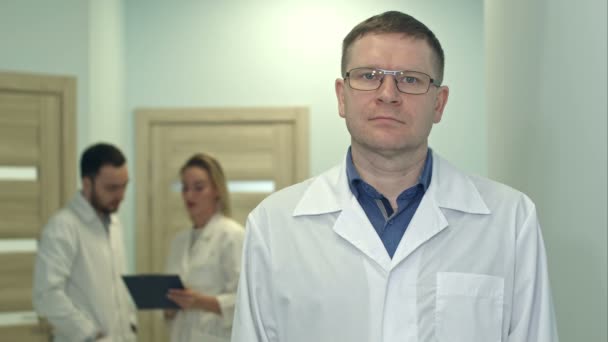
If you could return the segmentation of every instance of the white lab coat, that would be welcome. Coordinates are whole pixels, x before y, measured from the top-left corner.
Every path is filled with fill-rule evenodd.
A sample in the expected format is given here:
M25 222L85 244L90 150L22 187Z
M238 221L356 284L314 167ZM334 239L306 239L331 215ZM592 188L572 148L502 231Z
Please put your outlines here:
M231 331L234 314L235 299L240 271L240 264L244 235L244 230L242 226L233 220L217 213L210 220L204 228L192 246L192 228L181 232L172 241L166 269L167 273L179 274L186 287L190 288L197 292L216 297L220 305L222 315L200 310L180 310L170 323L171 337L171 342L226 342L230 340Z
M136 323L136 310L121 276L126 270L125 253L121 226L116 216L112 215L108 232L92 207L81 193L77 193L67 206L54 215L43 229L38 245L34 276L33 303L38 315L47 318L54 330L54 341L74 341L81 342L93 337L100 331L107 336L103 341L122 342L135 341L135 335L131 329L131 325Z
M434 153L432 180L392 259L389 255L361 207L349 188L344 164L317 177L273 194L259 205L248 217L241 275L233 333L233 342L478 342L553 342L558 341L544 247L534 205L525 195L506 186L483 178L465 175Z

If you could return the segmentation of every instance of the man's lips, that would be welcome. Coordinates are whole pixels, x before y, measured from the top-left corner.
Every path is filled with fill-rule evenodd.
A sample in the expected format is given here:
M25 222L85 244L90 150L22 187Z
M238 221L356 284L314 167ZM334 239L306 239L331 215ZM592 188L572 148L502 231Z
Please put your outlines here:
M371 121L381 121L379 122L386 121L390 121L400 123L404 123L404 122L394 117L390 116L376 116L369 119Z

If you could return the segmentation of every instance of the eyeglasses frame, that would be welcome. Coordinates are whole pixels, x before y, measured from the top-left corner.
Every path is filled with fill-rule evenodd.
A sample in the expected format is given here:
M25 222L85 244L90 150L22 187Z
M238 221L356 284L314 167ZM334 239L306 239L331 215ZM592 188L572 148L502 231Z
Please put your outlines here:
M386 75L391 75L393 76L396 87L399 92L411 95L422 95L427 93L430 89L431 85L438 87L441 87L441 84L436 82L436 80L429 75L423 72L412 70L388 70L379 68L365 67L356 67L358 68L353 68L346 72L343 78L348 83L349 87L355 90L362 91L374 91L380 88L382 85ZM397 75L405 72L413 72L425 75L429 78L430 82L425 92L421 93L411 93L402 91L399 87L397 83ZM357 70L358 69L370 69L374 71L378 71L382 72L382 77L379 84L377 88L371 89L360 89L353 87L350 82L350 76L353 70Z

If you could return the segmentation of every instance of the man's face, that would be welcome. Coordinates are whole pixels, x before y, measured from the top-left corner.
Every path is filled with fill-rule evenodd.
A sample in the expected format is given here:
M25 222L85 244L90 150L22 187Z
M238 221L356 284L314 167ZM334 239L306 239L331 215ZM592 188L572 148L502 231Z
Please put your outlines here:
M426 94L414 95L402 93L398 90L392 75L386 75L379 89L370 91L363 91L351 89L344 79L337 79L335 84L340 116L344 118L351 136L351 143L353 149L370 151L389 156L426 149L428 145L427 140L433 124L440 121L448 96L448 87L437 87L432 85ZM426 41L392 33L390 34L368 34L354 42L350 49L348 62L346 70L362 67L378 68L388 70L406 70L426 73L433 78L437 77L431 48Z
M111 165L105 165L100 170L96 177L92 179L86 176L83 180L83 188L85 197L88 199L94 209L98 212L107 215L117 211L121 202L122 202L128 181L128 173L126 165L119 167L115 167Z

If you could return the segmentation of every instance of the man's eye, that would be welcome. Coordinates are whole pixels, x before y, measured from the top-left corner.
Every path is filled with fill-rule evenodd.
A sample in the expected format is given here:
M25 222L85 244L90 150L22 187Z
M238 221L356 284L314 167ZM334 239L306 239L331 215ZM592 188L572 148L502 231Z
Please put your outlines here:
M375 79L375 75L377 74L374 73L366 73L362 75L362 78L366 80L371 80Z
M418 83L418 79L415 77L411 76L407 76L402 79L402 80L404 83L413 84Z

